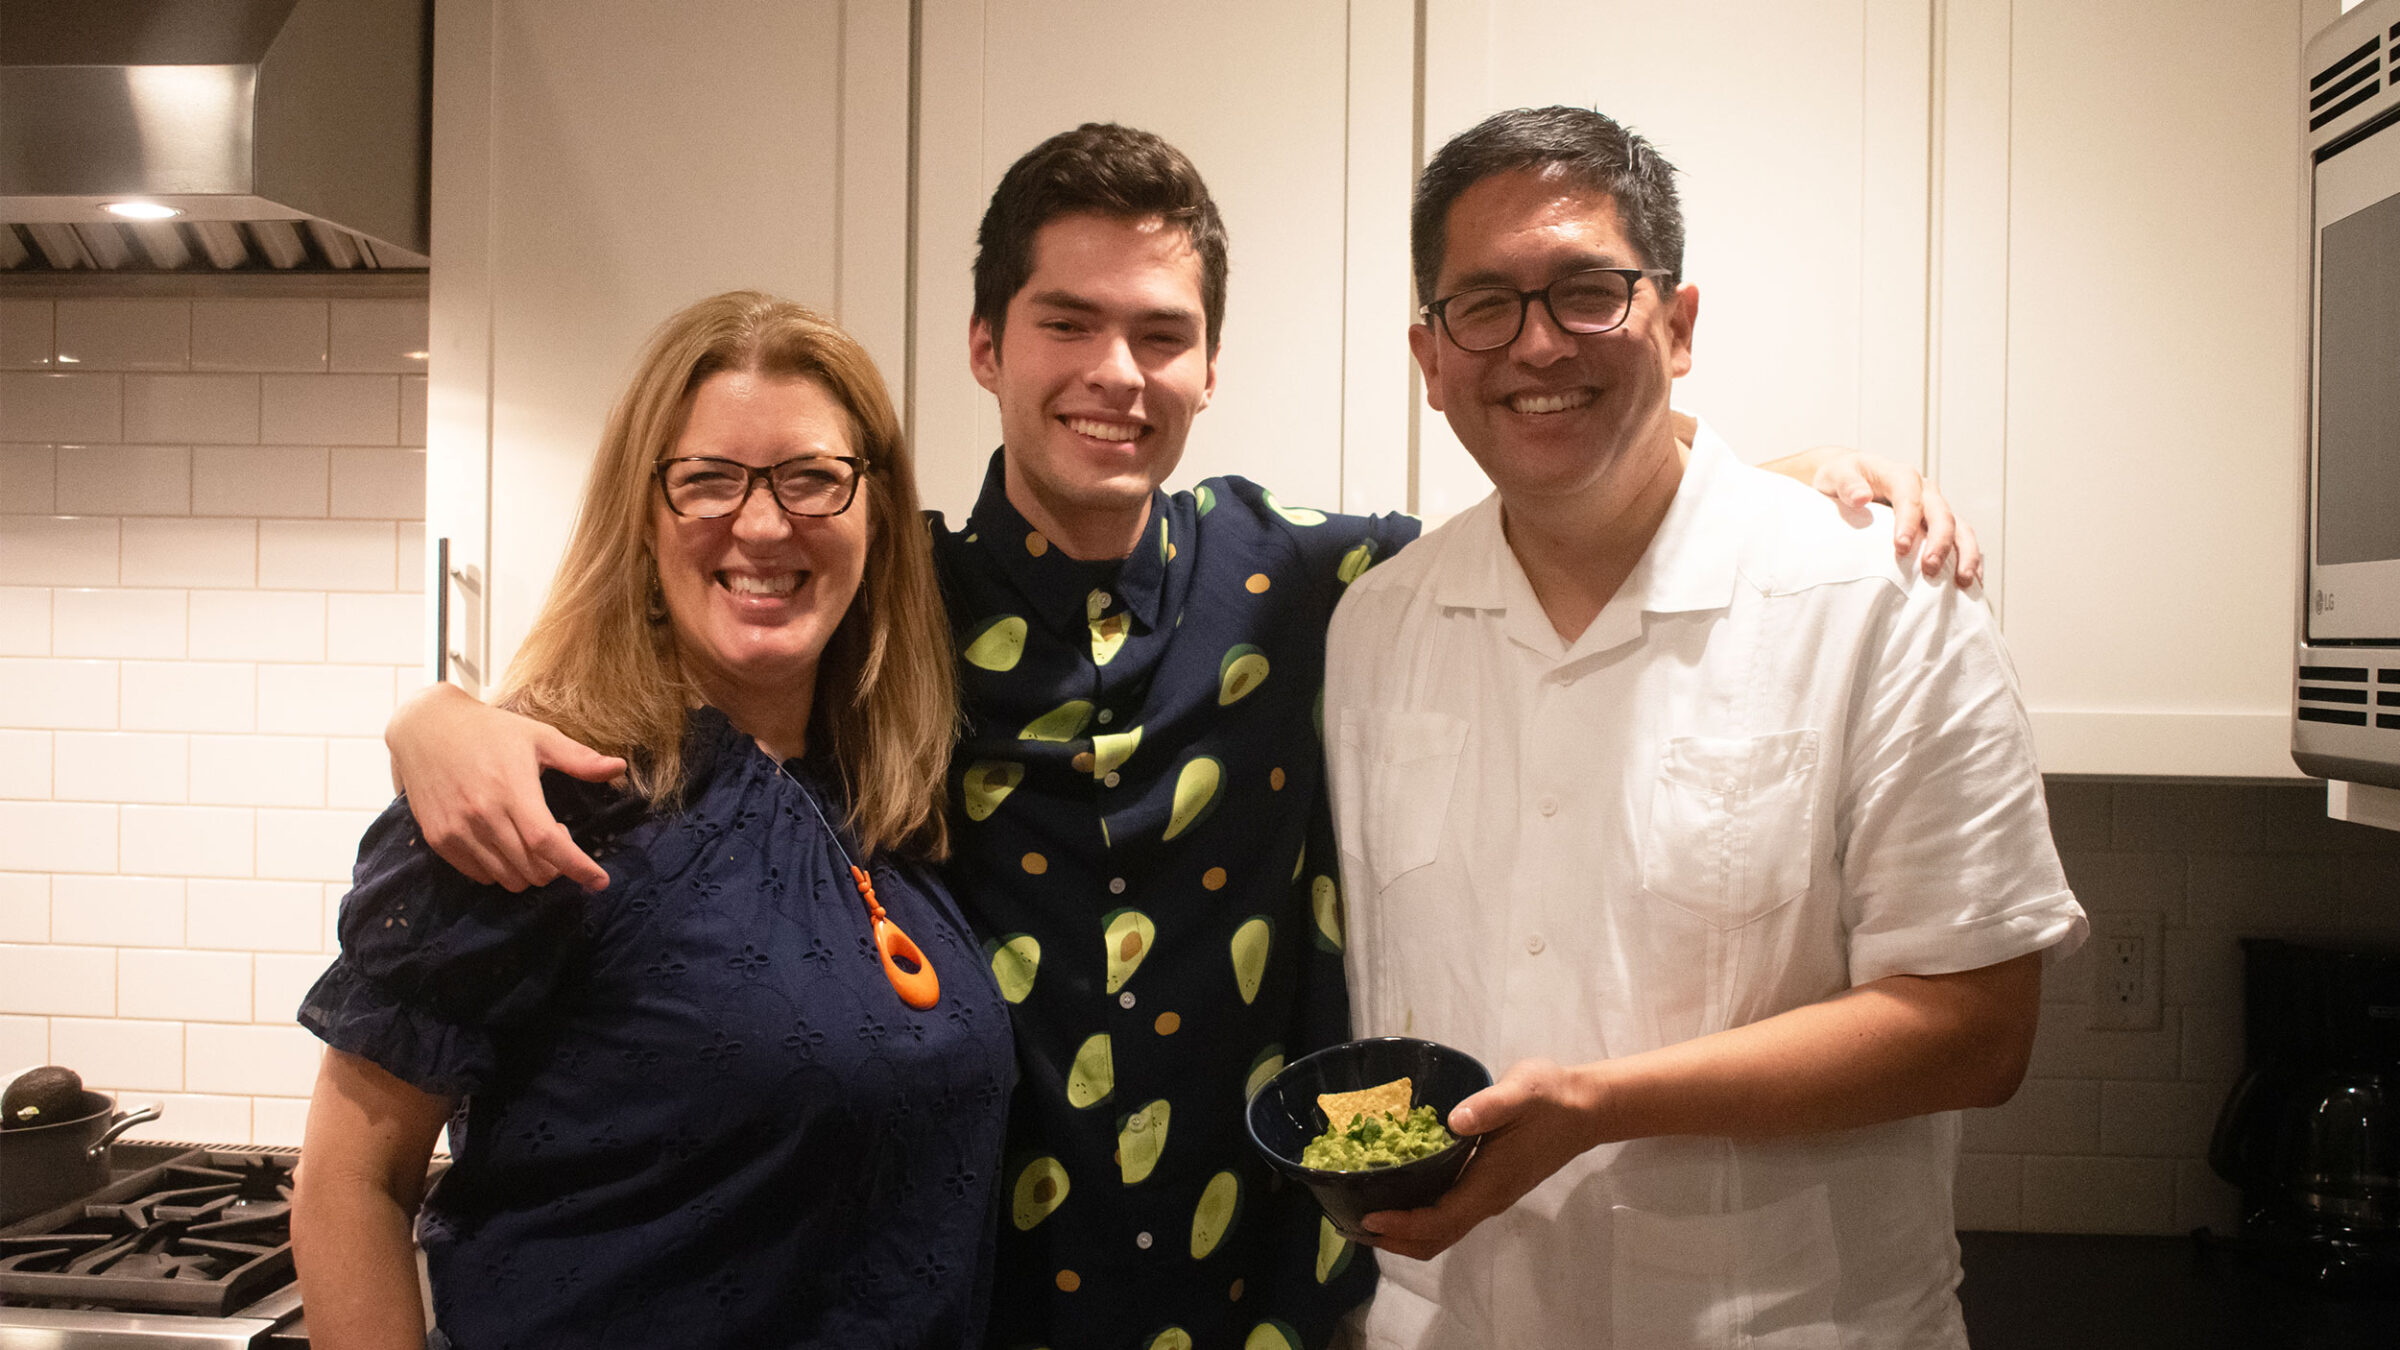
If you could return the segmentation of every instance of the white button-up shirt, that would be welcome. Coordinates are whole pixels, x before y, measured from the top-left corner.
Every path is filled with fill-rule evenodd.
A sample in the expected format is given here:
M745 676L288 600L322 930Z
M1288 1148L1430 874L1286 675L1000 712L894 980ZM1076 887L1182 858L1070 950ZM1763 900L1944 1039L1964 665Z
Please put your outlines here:
M1703 426L1670 510L1636 570L1575 642L1560 640L1504 539L1499 501L1489 499L1354 583L1332 626L1324 713L1349 908L1348 966L1358 1033L1426 1036L1474 1053L1497 1073L1527 1056L1574 1063L1636 1053L1765 1018L1890 974L1945 974L2078 946L2086 929L2052 847L2028 726L1994 621L1981 602L1894 560L1887 517L1856 527L1801 484L1744 466ZM1962 1346L1951 1201L1958 1115L1947 1113L1840 1132L1750 1142L1679 1136L1593 1149L1431 1263L1388 1257L1367 1328L1371 1346L1761 1347Z

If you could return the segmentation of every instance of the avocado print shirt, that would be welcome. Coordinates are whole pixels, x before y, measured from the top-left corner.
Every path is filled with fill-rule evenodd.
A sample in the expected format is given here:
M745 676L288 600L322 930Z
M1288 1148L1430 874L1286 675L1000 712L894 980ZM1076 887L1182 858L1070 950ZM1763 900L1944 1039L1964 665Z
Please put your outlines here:
M1306 1191L1276 1180L1249 1144L1242 1117L1248 1092L1292 1058L1347 1037L1342 914L1318 720L1326 623L1349 581L1418 533L1413 518L1337 516L1285 506L1245 479L1216 478L1185 494L1154 493L1144 541L1121 563L1070 560L1006 502L998 456L964 530L934 529L959 650L967 733L952 766L953 884L1011 1009L1020 1065L999 1196L1000 1253L990 1337L1001 1350L1321 1350L1335 1321L1372 1291L1373 1260L1334 1235Z

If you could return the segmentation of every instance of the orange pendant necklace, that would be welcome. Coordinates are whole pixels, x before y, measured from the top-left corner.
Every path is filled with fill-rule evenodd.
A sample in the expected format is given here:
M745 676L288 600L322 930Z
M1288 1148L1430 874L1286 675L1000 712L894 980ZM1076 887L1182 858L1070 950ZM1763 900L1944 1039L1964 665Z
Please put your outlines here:
M849 867L850 875L868 911L873 942L887 979L905 1004L917 1010L929 1010L938 1004L940 989L937 974L920 947L890 918L878 900L870 874L850 857L845 844L807 786L776 761L776 768L799 789Z

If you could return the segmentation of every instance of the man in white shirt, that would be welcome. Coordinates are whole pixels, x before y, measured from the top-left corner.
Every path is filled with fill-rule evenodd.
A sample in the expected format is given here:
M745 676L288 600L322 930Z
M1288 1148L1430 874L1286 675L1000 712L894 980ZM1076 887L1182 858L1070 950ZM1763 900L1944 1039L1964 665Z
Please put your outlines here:
M1359 1034L1411 1034L1457 1045L1507 1073L1452 1114L1452 1129L1488 1135L1468 1174L1437 1208L1370 1216L1390 1259L1366 1329L1371 1346L1963 1347L1951 1205L1959 1110L2011 1096L2031 1051L2043 961L2078 946L2086 929L2052 848L2029 732L1992 616L1978 600L1894 563L1882 524L1857 524L1805 488L1744 466L1704 425L1679 442L1668 389L1689 368L1699 295L1679 279L1682 232L1670 165L1599 113L1557 107L1500 114L1446 145L1421 178L1412 235L1424 319L1409 335L1429 392L1498 493L1352 585L1331 630L1324 718L1351 911L1347 961Z

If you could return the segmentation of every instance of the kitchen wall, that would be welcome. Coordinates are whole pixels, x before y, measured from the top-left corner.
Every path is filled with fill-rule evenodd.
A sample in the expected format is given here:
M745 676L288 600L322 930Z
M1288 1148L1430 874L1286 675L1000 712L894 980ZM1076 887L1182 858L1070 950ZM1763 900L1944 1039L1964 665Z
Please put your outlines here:
M301 994L324 966L358 833L391 795L378 734L396 698L421 679L426 311L422 298L0 298L0 1071L51 1061L78 1068L93 1086L167 1107L151 1138L297 1143L317 1045L290 1021Z
M2094 947L2052 968L2045 978L2043 1018L2028 1079L2006 1107L1967 1115L1956 1207L1961 1228L2172 1234L2204 1224L2231 1231L2234 1196L2204 1162L2214 1116L2241 1067L2241 936L2270 936L2400 947L2400 834L2325 819L2322 784L2267 785L2157 780L2109 782L2052 778L2047 783L2055 835L2072 887L2094 915L2150 910L2162 916L2165 936L2162 1026L2156 1031L2090 1030Z

